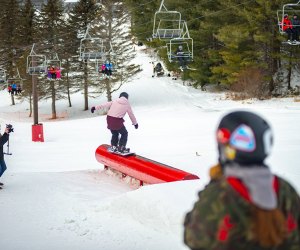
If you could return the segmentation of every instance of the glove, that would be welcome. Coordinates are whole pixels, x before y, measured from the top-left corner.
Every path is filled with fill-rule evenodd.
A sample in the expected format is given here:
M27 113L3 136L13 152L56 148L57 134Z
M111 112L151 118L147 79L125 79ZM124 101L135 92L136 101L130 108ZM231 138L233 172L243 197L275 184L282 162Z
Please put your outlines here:
M138 124L136 124L134 125L135 129L138 129Z
M91 108L91 113L95 113L93 112L97 109L94 107Z

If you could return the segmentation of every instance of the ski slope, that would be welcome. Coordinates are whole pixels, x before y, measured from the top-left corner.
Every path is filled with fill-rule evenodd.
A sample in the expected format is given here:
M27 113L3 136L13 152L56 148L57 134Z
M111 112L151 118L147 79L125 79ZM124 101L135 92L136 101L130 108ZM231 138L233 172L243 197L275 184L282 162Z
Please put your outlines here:
M117 97L122 90L127 92L139 125L137 130L131 125L129 117L125 118L129 136L128 146L142 156L185 170L199 176L200 180L145 186L138 189L127 181L103 171L103 167L95 160L94 153L98 145L110 142L110 133L106 127L106 118L99 113L93 115L88 111L83 111L83 96L79 93L72 96L73 107L68 109L66 101L58 101L57 110L61 119L55 121L49 120L51 103L44 101L39 104L40 121L44 124L45 143L31 143L31 132L32 118L28 118L28 103L19 103L14 106L10 106L10 98L5 91L0 92L0 122L3 130L5 123L12 123L15 129L10 138L10 151L14 154L5 158L8 169L0 180L5 183L5 188L0 191L0 221L2 226L0 230L0 249L7 250L99 250L119 250L123 249L140 250L183 250L187 249L183 243L183 221L185 213L190 210L197 196L197 192L209 181L208 170L217 160L215 137L215 129L220 118L229 111L239 109L255 111L266 118L272 125L275 136L275 143L272 155L267 160L273 171L287 179L300 191L300 160L299 156L300 148L300 103L291 99L273 99L266 101L255 101L235 102L225 99L223 94L202 92L183 85L180 81L173 81L169 78L152 78L152 66L149 62L153 60L140 47L136 61L144 69L134 80L126 84L113 97ZM90 106L106 101L104 96L90 100Z

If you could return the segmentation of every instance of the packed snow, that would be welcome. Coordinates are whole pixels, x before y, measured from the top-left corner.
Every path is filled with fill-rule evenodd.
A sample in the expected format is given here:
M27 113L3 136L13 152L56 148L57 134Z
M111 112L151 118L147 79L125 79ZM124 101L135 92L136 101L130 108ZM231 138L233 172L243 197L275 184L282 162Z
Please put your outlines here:
M117 98L121 91L128 92L130 101L139 124L137 131L131 124L129 117L125 118L129 136L128 146L140 155L198 175L201 180L177 182L139 187L104 169L96 160L94 154L98 145L110 142L110 133L106 126L106 119L99 111L96 115L83 110L83 97L80 92L72 96L73 108L68 108L66 100L57 102L58 120L50 120L51 108L50 101L39 102L39 117L44 127L45 143L36 143L31 141L32 118L28 117L28 102L18 103L14 106L10 106L10 97L6 91L0 91L0 122L3 130L6 123L12 123L16 131L10 135L10 150L13 155L5 157L8 169L0 180L5 183L4 189L0 191L0 238L0 250L99 250L116 250L121 249L142 250L187 250L183 243L183 220L186 213L191 209L199 191L209 182L208 170L217 160L215 137L215 129L222 116L228 112L236 109L251 110L263 116L271 123L275 136L275 142L272 154L267 161L273 171L291 182L300 193L300 135L299 131L300 117L300 103L291 98L262 101L251 100L238 102L225 99L224 94L204 92L183 85L180 80L175 81L168 77L152 78L152 58L139 46L136 62L142 65L143 71L132 81L123 86L112 98ZM90 100L90 106L106 102L105 95Z

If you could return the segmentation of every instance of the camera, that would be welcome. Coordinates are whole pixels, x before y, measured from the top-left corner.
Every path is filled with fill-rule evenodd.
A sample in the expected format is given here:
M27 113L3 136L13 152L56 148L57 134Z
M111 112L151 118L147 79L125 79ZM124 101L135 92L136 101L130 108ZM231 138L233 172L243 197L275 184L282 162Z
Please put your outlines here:
M14 132L14 129L12 125L10 124L6 124L6 128L8 129L8 133Z

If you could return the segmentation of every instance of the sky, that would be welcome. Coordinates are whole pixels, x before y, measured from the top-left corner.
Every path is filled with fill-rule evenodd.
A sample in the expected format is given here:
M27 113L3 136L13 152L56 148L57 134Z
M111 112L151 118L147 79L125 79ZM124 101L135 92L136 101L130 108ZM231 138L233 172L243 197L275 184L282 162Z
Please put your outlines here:
M51 100L39 102L39 121L43 124L45 143L31 142L32 118L28 117L28 103L23 102L11 107L9 94L5 91L0 91L0 123L3 129L6 123L12 123L16 131L10 135L10 151L13 155L4 157L8 168L0 180L5 184L4 189L0 191L0 222L4 226L0 228L0 249L11 250L99 250L116 250L121 249L142 250L186 250L183 241L183 222L185 214L192 208L198 193L209 181L208 171L217 161L215 134L216 128L222 116L233 110L249 110L261 115L270 123L275 137L273 151L266 161L273 172L290 181L300 194L300 160L299 156L300 148L300 103L297 98L272 99L264 101L251 100L239 101L228 100L223 93L201 91L185 85L179 80L175 81L168 77L152 78L152 66L149 62L157 59L147 53L144 47L137 47L136 63L144 70L112 96L114 100L123 91L128 92L131 105L140 127L136 130L126 115L125 124L129 133L128 147L139 155L190 172L199 176L199 180L168 183L139 187L136 181L129 177L124 178L118 173L111 170L107 171L95 160L95 149L102 144L109 144L111 135L106 126L106 118L98 111L94 114L83 110L84 100L81 93L72 94L73 107L69 108L66 100L57 101L58 120L51 120ZM90 100L90 107L107 101L104 95Z

